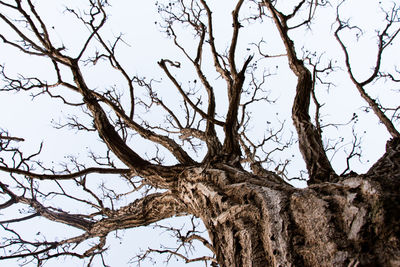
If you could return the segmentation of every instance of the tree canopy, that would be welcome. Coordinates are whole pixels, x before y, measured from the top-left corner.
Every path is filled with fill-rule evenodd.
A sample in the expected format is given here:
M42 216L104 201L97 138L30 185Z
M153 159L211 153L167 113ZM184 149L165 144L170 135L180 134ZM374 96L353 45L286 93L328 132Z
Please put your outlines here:
M201 218L210 235L225 213L213 214L217 218L212 224L200 210L208 206L203 197L224 202L224 195L216 195L203 184L212 184L228 195L247 181L264 187L294 192L294 188L336 183L368 171L384 153L385 143L391 139L393 145L399 138L400 107L398 101L400 74L396 54L399 47L400 17L398 4L390 1L371 3L349 1L303 0L294 1L244 0L228 1L184 0L156 1L149 3L116 3L106 0L36 2L30 0L0 1L1 92L0 158L1 260L20 259L21 264L35 262L39 265L58 257L73 257L86 260L87 264L109 264L106 253L110 240L118 231L151 225L172 232L178 241L175 248L150 249L132 254L133 261L142 262L154 254L164 254L191 262L207 262L224 266L219 260L221 252L215 248L216 237L210 238L198 229ZM35 222L46 224L42 218L72 230L59 236L44 228L35 233L25 228ZM159 225L160 220L188 215L185 227ZM197 245L207 247L208 255L190 254ZM247 201L240 204L228 204L244 213ZM226 179L237 187L228 189L220 181ZM360 5L366 5L365 14L353 13ZM219 170L231 173L232 177L221 178ZM263 176L267 184L255 181ZM147 15L154 9L154 17Z

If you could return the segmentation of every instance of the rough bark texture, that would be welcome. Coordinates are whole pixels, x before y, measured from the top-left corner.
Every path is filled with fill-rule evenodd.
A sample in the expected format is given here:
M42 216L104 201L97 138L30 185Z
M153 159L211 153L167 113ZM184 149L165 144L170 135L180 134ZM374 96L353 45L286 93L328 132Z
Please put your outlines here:
M220 266L400 266L399 237L400 224L399 211L400 195L398 191L400 183L400 143L398 139L388 143L387 152L371 169L367 174L349 177L342 177L338 183L322 183L303 189L297 189L285 184L273 182L272 177L260 177L223 165L216 165L207 169L195 168L188 170L181 182L179 196L192 212L203 220L209 232Z
M79 20L90 32L77 55L71 55L68 49L52 42L52 33L30 0L9 2L0 0L0 20L13 34L0 32L0 39L7 45L18 49L23 53L47 58L53 65L56 79L53 83L28 76L10 77L0 65L0 77L7 84L0 91L31 91L33 96L44 94L74 107L84 106L81 112L92 119L87 124L71 117L65 125L83 131L96 131L107 148L106 156L90 154L94 167L72 160L58 171L36 159L40 151L27 157L11 142L23 142L23 138L11 136L0 128L0 171L10 174L7 180L0 177L0 210L24 205L29 212L27 216L1 219L0 226L9 236L0 239L0 260L22 258L37 261L38 267L47 260L61 256L69 256L92 259L100 255L102 263L107 237L114 231L144 226L172 217L191 214L202 219L211 239L211 244L203 237L194 234L188 237L177 235L182 243L198 239L215 254L216 259L210 256L190 259L176 251L156 251L160 253L169 252L188 261L210 261L221 266L400 266L400 136L395 124L398 108L386 108L367 94L364 87L382 77L397 82L392 74L385 74L380 67L383 51L400 34L400 28L390 28L398 22L399 9L395 6L386 15L386 29L379 34L377 63L370 78L360 83L354 78L347 49L339 35L340 30L354 28L337 18L339 25L335 33L344 53L348 74L359 91L393 138L388 142L385 155L364 175L338 176L332 166L323 143L318 104L315 126L310 117L311 95L315 102L316 69L309 55L298 56L290 31L310 24L316 9L327 1L299 1L287 15L279 11L277 1L237 1L232 11L232 36L226 52L220 52L215 43L212 11L205 0L193 1L167 1L168 5L156 2L164 24L160 24L186 58L182 63L191 63L197 75L193 87L178 79L175 71L181 67L181 62L162 58L158 63L179 97L168 104L147 79L128 74L116 58L116 47L122 36L109 43L100 33L108 17L106 11L107 1L89 1L90 12L67 11ZM275 131L260 125L265 134L261 141L252 141L252 112L245 108L260 101L269 102L264 86L267 73L257 78L256 64L271 57L261 51L262 38L258 45L259 54L240 59L243 52L235 53L240 46L239 35L247 20L263 21L265 17L271 18L282 42L289 68L297 78L293 103L292 116L300 151L308 172L308 189L294 188L278 175L264 168L274 166L277 173L283 173L279 159L269 166L270 157L274 151L285 149L289 144L282 144L279 136L283 127ZM12 228L13 223L26 222L38 216L79 229L84 233L58 241L31 241ZM95 66L99 59L108 59L108 68L119 71L129 91L129 107L125 107L124 93L116 86L92 89L85 73L87 64ZM130 189L120 193L106 187L99 178L97 192L89 181L88 174L121 174ZM163 165L162 155L148 156L130 136L135 135L160 146L175 159L176 165ZM198 46L193 50L182 43L174 28L178 25L191 30ZM165 117L163 122L133 113L137 104L147 111L156 112ZM59 86L81 95L82 103L70 103L68 94L56 93ZM119 197L137 192L143 195L121 208ZM224 80L227 103L218 103L222 85L214 82L215 74ZM63 199L84 207L75 215L62 204ZM41 189L34 179L55 181L55 189ZM204 158L190 156L202 145L208 147ZM250 10L257 8L258 12L246 18L239 14L242 6ZM143 99L136 99L134 90L137 86L147 92ZM347 158L349 172L349 160L357 154L354 150L359 144L353 141L353 150ZM269 153L269 141L275 142L278 146ZM337 71L330 63L323 71ZM217 104L225 106L225 112L217 110ZM59 180L70 180L74 182L62 185ZM89 243L84 253L79 245ZM386 111L392 111L392 118L387 117ZM214 75L207 66L214 65ZM164 94L170 93L167 82ZM53 198L60 202L53 207ZM126 168L116 168L121 163ZM309 65L314 67L313 76ZM218 95L213 87L218 87Z

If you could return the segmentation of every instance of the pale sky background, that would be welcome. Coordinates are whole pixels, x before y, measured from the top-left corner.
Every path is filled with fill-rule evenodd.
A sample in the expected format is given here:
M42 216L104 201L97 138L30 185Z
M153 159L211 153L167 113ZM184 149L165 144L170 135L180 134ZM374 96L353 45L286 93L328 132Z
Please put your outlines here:
M117 52L121 62L131 74L154 79L162 82L154 84L164 98L172 104L177 93L156 63L162 58L182 61L181 70L173 70L182 83L194 80L192 68L182 57L169 39L159 31L156 1L134 1L110 1L112 7L108 8L110 16L107 26L102 30L105 36L116 36L120 32L124 33L124 39L129 46L122 44ZM0 93L0 127L8 130L11 135L24 138L26 141L19 144L22 150L28 154L36 150L41 142L44 142L43 155L39 158L50 166L66 160L66 156L75 155L81 160L85 161L89 150L102 151L102 144L98 142L98 134L78 132L74 130L55 130L52 126L52 122L63 121L64 117L77 112L72 108L63 106L60 101L50 100L46 95L33 99L26 93ZM361 112L365 104L344 72L331 75L330 79L335 85L329 91L322 87L317 92L320 102L326 103L322 110L324 123L343 123L349 120L355 112L360 118L355 130L362 135L363 149L363 156L361 165L356 158L353 163L355 172L364 173L384 152L385 144L389 136L372 113ZM265 89L272 91L270 97L279 101L273 106L255 106L253 111L256 115L253 125L254 140L262 138L266 125L286 120L287 130L285 138L290 138L290 131L294 131L290 117L291 103L295 88L294 75L287 71L286 61L280 58L259 61L259 68L278 73L269 79ZM63 13L65 3L74 8L87 1L78 0L54 0L50 1L38 1L38 9L52 30L50 34L55 42L64 43L72 56L87 34L86 29L76 24L72 16ZM129 259L139 252L139 248L145 249L148 247L159 248L160 242L173 244L173 240L167 238L169 233L162 234L150 227L118 232L121 239L114 239L108 243L111 248L107 253L106 262L111 266L137 266L128 263ZM300 55L302 45L311 51L325 52L325 60L331 58L342 63L343 57L338 44L334 41L331 26L334 21L334 14L320 10L310 32L301 30L292 33ZM37 75L51 81L55 76L47 61L22 55L0 43L0 64L5 63L6 69L9 73L20 73L29 76ZM247 55L256 52L250 42L258 42L262 36L267 43L268 54L283 52L281 42L270 23L266 19L261 27L255 24L243 29L237 55L240 63ZM374 28L370 28L358 43L349 35L346 40L351 52L353 68L357 77L368 76L370 68L375 61L375 49ZM351 23L365 26L382 25L382 17L377 9L376 0L351 0L352 5L342 7L343 18L352 17ZM209 5L213 8L215 35L218 46L222 52L230 42L231 24L230 12L237 1L209 1ZM330 138L344 137L346 146L334 156L333 164L339 174L345 169L344 153L351 141L351 126L337 128L329 127L324 129L325 143ZM122 84L118 74L99 65L94 68L89 68L86 73L90 86L97 87ZM44 232L43 226L52 237L73 233L74 229L48 222L43 219L36 219L27 224L18 226L35 236L38 231ZM289 170L289 177L299 176L299 171L305 167L295 144L293 150L278 154L282 159L291 158L293 162ZM379 95L382 99L382 103L397 103L396 98L385 84L378 83L368 92L373 96ZM65 260L61 259L49 261L45 266L84 266L83 261L69 258ZM110 185L122 190L123 184L105 176L92 177L93 181L101 180ZM224 89L223 84L216 74L210 69L210 81ZM142 141L140 150L151 155L156 150ZM394 56L387 56L383 58L388 66L399 60ZM172 260L168 266L186 266L183 262ZM163 223L167 225L184 221L176 218ZM188 36L183 36L184 43L189 45L194 41ZM157 121L157 114L151 113L144 115ZM165 266L162 256L155 266ZM2 266L17 266L15 262L9 261ZM224 101L224 90L221 90L220 101ZM0 32L6 31L4 24L0 24ZM217 109L223 114L224 106L220 105ZM204 263L196 263L188 266L204 266ZM200 244L197 256L203 252ZM149 262L142 266L151 266Z

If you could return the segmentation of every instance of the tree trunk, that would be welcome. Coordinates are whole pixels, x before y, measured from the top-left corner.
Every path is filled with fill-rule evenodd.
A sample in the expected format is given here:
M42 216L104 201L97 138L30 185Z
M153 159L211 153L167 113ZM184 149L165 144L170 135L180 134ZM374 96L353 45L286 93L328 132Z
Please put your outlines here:
M400 178L400 139L389 141L386 153L370 170L367 174L342 177L335 183L326 182L313 185L305 189L297 189L287 184L277 182L273 173L266 177L255 176L244 171L221 164L187 170L181 182L179 195L182 200L194 214L202 219L208 230L220 266L400 266L400 254L399 234L400 226L400 196L399 192Z

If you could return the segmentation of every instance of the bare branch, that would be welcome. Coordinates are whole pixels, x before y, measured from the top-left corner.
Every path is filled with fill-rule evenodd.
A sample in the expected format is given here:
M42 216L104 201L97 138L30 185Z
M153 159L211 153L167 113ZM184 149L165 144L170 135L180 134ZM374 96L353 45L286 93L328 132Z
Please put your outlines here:
M205 119L209 120L214 123L218 125L223 126L224 122L219 121L211 117L210 117L195 104L187 95L184 91L181 86L175 78L173 77L165 63L167 62L173 66L177 67L178 66L176 63L172 63L170 60L166 60L164 59L158 62L159 65L164 71L168 77L173 83L186 102L188 102L191 107L197 112Z
M300 150L306 163L310 177L309 184L317 182L335 179L336 175L326 155L318 129L311 123L309 112L310 98L313 86L312 76L309 70L305 67L304 62L297 57L293 41L289 38L287 22L288 18L278 11L275 8L270 1L264 1L264 3L272 15L276 26L279 32L286 49L289 62L289 66L298 79L297 84L295 97L292 109L292 118L298 134Z
M393 23L394 16L393 14L398 12L398 8L396 11L396 6L393 7L392 12L392 16L387 17L387 23L385 28L382 33L378 34L378 47L376 63L373 72L369 78L362 82L357 81L352 70L351 66L349 53L347 48L342 40L339 35L340 32L345 29L349 29L354 28L343 22L340 18L339 13L340 4L337 9L337 20L338 26L334 34L336 39L340 45L345 56L345 64L350 78L353 83L356 87L361 96L368 104L382 123L386 128L389 133L392 137L396 138L400 137L400 134L391 121L384 113L376 101L366 92L364 87L369 84L376 79L379 75L383 53L388 44L392 43L400 31L400 27L395 30L393 34L389 35L388 32Z
M94 167L85 169L74 173L66 174L40 174L15 168L11 168L0 166L0 171L3 171L12 174L12 173L19 174L32 178L42 180L68 180L84 176L90 174L94 173L101 174L128 174L131 172L130 169L124 169L104 168L100 168Z

